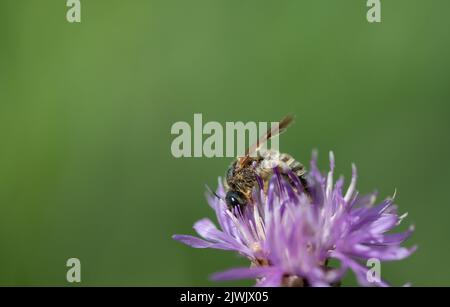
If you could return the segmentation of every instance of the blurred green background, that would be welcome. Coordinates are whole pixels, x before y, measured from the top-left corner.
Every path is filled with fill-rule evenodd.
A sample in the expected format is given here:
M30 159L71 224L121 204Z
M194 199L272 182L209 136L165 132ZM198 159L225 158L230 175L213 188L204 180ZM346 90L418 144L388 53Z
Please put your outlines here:
M204 183L214 187L232 159L227 158L172 158L170 126L177 121L193 122L193 113L202 113L204 121L275 121L287 113L296 114L296 123L281 139L281 149L308 163L312 148L320 150L320 166L326 170L328 150L334 150L337 160L337 172L349 177L351 161L359 168L359 190L366 193L378 188L381 198L392 194L396 188L400 212L410 212L403 229L410 223L416 225L416 232L407 245L419 244L419 251L407 260L383 265L382 276L397 286L409 281L416 285L450 285L450 268L447 264L450 254L449 131L450 99L450 2L446 0L410 0L382 1L382 24L369 24L366 20L366 1L234 0L82 0L82 24L69 24L66 20L66 0L0 0L0 285L66 285L66 259L77 256L82 262L82 285L146 285L155 286L218 285L207 280L210 273L248 263L230 252L192 249L170 239L173 233L193 233L192 225L198 218L213 215L204 199ZM253 281L242 281L225 285L251 285ZM350 275L344 284L355 285Z

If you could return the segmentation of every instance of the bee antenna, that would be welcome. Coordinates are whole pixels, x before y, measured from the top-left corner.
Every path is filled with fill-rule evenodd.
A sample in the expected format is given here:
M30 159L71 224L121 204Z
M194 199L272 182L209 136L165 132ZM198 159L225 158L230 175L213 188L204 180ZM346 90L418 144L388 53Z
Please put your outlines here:
M213 191L211 189L208 185L205 184L205 186L207 190L210 194L215 196L216 197L220 200L225 201L220 197Z

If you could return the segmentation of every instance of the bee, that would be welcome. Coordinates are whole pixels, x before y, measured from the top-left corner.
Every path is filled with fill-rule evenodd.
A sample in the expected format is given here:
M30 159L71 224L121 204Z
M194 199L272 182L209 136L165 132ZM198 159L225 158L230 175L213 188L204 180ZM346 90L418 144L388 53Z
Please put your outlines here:
M252 146L247 149L244 156L236 159L230 166L226 173L225 180L225 186L226 192L225 201L229 209L239 207L241 210L252 201L251 196L253 188L258 184L258 177L263 181L265 191L267 191L268 182L273 174L276 166L282 175L287 177L289 172L295 174L299 179L305 191L307 192L306 170L302 164L294 159L292 156L286 153L281 153L275 150L266 150L261 147L271 138L282 133L293 123L293 116L286 116L280 121L278 126L271 128Z

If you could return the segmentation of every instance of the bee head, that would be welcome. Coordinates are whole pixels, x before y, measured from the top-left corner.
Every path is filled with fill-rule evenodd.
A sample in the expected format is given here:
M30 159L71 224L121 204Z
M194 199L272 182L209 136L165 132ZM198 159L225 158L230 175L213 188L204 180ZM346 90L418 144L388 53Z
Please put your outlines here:
M246 199L242 193L237 191L236 191L231 190L227 192L225 199L227 205L230 209L233 208L238 207L242 208L244 207L246 203Z

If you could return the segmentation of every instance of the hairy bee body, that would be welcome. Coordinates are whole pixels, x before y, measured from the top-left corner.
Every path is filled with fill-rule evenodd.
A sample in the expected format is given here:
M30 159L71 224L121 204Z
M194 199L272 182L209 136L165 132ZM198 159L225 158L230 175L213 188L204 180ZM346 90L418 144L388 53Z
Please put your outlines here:
M225 186L227 191L225 197L225 202L230 209L237 207L243 209L247 204L251 202L251 196L253 188L258 184L258 179L262 179L264 191L267 192L268 184L276 168L290 183L292 181L288 174L293 173L299 178L305 192L309 195L306 178L305 177L306 171L302 164L294 159L291 155L274 150L267 150L263 145L270 139L284 132L290 125L293 121L293 117L288 115L281 119L278 125L269 129L266 133L257 140L258 141L246 150L246 155L235 160L228 169L226 176Z
M248 158L248 161L245 166L241 166L238 159L233 162L226 173L226 182L225 186L230 193L227 193L227 204L232 207L237 205L242 207L251 200L251 193L253 189L258 183L257 177L261 178L264 185L264 189L266 190L268 183L274 172L274 168L278 168L281 174L286 176L290 171L297 176L306 189L306 170L302 164L296 160L290 155L286 153L280 153L274 150L257 150L255 157Z

